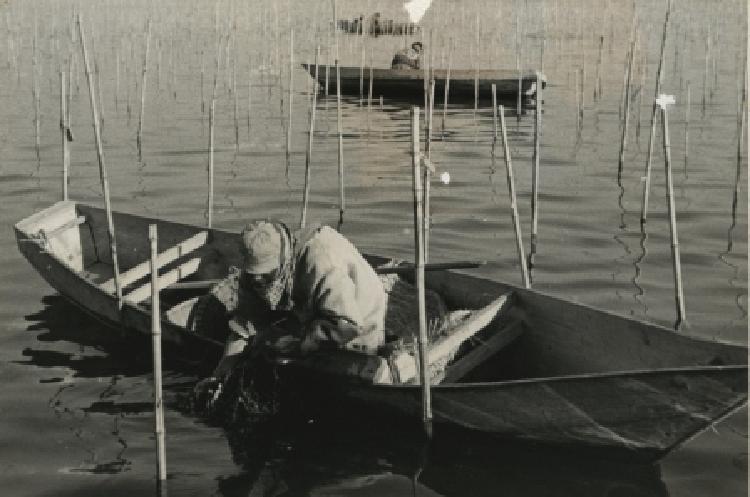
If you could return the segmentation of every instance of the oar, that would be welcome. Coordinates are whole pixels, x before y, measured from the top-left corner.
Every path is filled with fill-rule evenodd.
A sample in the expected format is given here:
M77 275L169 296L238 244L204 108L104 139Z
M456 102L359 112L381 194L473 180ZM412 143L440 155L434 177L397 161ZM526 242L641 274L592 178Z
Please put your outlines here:
M469 269L482 267L487 261L458 261L456 262L436 263L424 264L424 271L438 271L452 269ZM178 282L162 289L163 291L174 290L206 289L216 284L222 280L218 279L211 279L207 280ZM374 269L377 274L391 274L395 273L402 274L409 274L414 272L415 266L411 264L403 264L405 265L386 267L378 267Z

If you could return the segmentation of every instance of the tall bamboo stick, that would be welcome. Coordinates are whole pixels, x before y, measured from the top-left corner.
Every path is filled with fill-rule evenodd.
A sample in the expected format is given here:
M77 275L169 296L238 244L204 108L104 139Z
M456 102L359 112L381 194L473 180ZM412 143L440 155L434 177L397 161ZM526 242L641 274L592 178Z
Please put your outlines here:
M636 41L636 35L631 35L631 39L630 48L628 56L628 63L626 69L626 80L624 90L623 120L622 125L621 143L618 161L618 181L620 180L624 165L625 150L627 145L627 141L630 115L631 89L632 72L635 49Z
M63 174L62 181L63 200L67 201L69 197L68 193L70 156L68 143L67 102L66 80L65 71L60 71L60 87L61 91L60 108L60 124L62 143Z
M115 93L114 98L115 110L116 114L119 110L118 100L119 98L120 76L120 48L118 47L116 51L115 67L116 71L115 86Z
M35 112L34 116L35 136L35 147L38 164L40 161L40 119L41 115L40 108L40 96L38 58L38 46L37 23L36 17L35 15L34 24L34 28L32 52L32 75L33 79L32 84L32 90L34 102L34 108Z
M597 63L596 74L596 79L594 91L593 96L594 100L599 101L601 98L602 89L601 76L601 71L604 37L600 35L599 40L599 46Z
M233 116L235 132L235 150L239 150L239 98L237 94L236 62L236 52L233 58L232 73L232 81L233 107Z
M287 168L288 170L289 165L291 150L292 123L293 105L293 73L294 65L293 58L294 36L294 31L290 29L290 41L289 64L289 75L288 98L288 111L286 131L286 148Z
M687 176L687 170L689 158L689 136L690 118L691 96L691 89L690 82L689 78L686 82L686 86L685 117L685 123L684 134L685 138L684 153L684 172Z
M84 67L88 85L91 107L97 157L99 166L100 178L104 197L108 231L108 235L113 266L113 276L115 288L115 293L118 300L118 306L122 308L122 290L120 282L117 248L115 233L110 200L110 195L105 162L100 131L98 111L94 94L94 85L90 67L80 15L76 16L83 57Z
M252 117L253 111L253 61L251 57L248 57L247 62L248 62L247 77L247 133L248 145L250 145L250 139L253 137L250 133L250 122Z
M418 346L418 361L422 394L422 419L425 432L430 437L432 430L432 416L430 383L427 360L426 361L427 333L425 298L424 267L423 212L422 200L423 194L421 173L419 113L419 107L412 107L411 115L412 121L412 155L414 207L415 257L415 277L417 290L419 323Z
M166 458L164 410L162 395L162 368L160 307L159 290L159 280L158 275L159 269L158 260L158 237L156 224L149 224L151 287L151 319L154 392L155 435L157 460L157 478L160 482L166 480Z
M215 110L216 96L218 81L218 77L220 70L221 46L221 39L217 38L216 62L213 82L212 93L209 109L209 130L208 171L208 188L207 211L207 227L212 228L214 193L214 142Z
M530 250L528 262L530 270L534 265L534 257L537 251L538 210L538 194L540 177L539 173L540 159L540 145L542 118L542 103L543 102L541 73L537 72L536 77L537 95L535 113L535 124L534 153L532 173L531 219L531 227Z
M653 151L653 143L655 136L657 105L654 100L652 110L652 114L646 165L644 177L644 187L642 201L641 217L640 221L643 226L647 221L648 205L649 199L651 166ZM658 63L655 90L655 99L661 94L662 74L667 34L672 0L667 0L667 4L661 44L659 64Z
M320 48L319 45L316 50L315 61L315 76L313 84L310 112L309 132L305 164L305 179L303 192L302 209L300 224L300 228L304 228L306 224L308 202L311 177L311 160L314 132L315 116L317 103L318 83Z
M361 52L360 70L359 73L360 77L359 78L359 106L361 108L364 94L364 76L365 56L366 56L364 43L362 43Z
M666 195L670 227L670 236L673 267L676 310L676 320L673 327L678 330L685 320L685 310L682 283L680 255L675 208L672 176L670 142L668 127L668 114L667 107L671 102L665 100L658 104L661 108L664 153L665 159Z
M513 171L510 150L508 145L504 113L504 106L500 105L499 108L500 126L506 167L506 172L510 203L512 220L514 228L518 258L521 270L522 281L526 289L531 287L526 260L524 252L521 229L518 213Z
M497 106L496 89L496 85L494 82L491 86L492 101L493 119L493 136L491 150L491 154L494 159L496 146L498 135Z
M425 261L429 261L430 224L431 224L430 203L431 163L424 168L423 189L424 189L423 200L424 211L423 220L423 227L424 231L423 240ZM425 155L428 160L431 158L431 138L433 126L433 117L434 99L435 81L433 78L429 83L428 103L426 139L425 151Z
M342 114L341 97L340 66L337 58L335 62L336 76L337 117L338 158L339 201L339 227L343 222L345 207L344 169L343 144L343 135Z
M450 84L452 63L453 51L453 40L451 37L450 45L450 49L448 59L448 64L445 81L444 88L443 108L442 121L442 135L444 140L445 132L445 127L447 115L447 108L449 96L449 90Z
M147 75L147 68L150 43L150 31L151 20L147 19L146 36L146 40L144 54L144 58L141 81L141 89L140 110L137 134L137 143L139 158L142 156L142 139L143 125L145 110L145 94Z

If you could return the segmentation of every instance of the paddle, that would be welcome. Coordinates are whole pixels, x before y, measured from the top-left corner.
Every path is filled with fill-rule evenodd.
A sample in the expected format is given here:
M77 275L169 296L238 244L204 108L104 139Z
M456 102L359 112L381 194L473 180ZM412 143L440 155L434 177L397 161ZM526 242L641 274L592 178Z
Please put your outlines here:
M424 271L435 271L451 269L464 269L477 268L486 264L486 261L459 261L455 262L437 263L424 264ZM222 280L216 279L207 280L178 282L163 288L162 291L179 290L206 289ZM414 265L410 264L405 265L375 268L376 274L411 273L415 270Z

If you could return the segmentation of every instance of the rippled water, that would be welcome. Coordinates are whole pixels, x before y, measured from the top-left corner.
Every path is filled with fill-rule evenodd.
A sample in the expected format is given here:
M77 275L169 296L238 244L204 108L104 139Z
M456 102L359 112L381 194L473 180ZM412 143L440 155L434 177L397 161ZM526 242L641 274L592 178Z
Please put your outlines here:
M331 2L273 1L239 2L114 0L90 1L0 1L0 187L4 235L0 236L1 418L0 478L6 495L128 495L154 492L154 463L148 351L101 349L101 337L108 332L57 297L16 251L11 224L61 197L58 72L74 53L71 106L73 132L71 197L86 202L102 204L87 92L78 45L71 45L71 8L78 6L100 76L104 147L115 210L201 224L205 214L208 111L216 53L215 29L228 34L230 18L237 27L222 55L217 95L215 226L237 231L249 217L274 216L294 224L299 221L311 80L297 63L311 61L318 43L326 55L334 40L327 29ZM647 86L635 98L625 164L620 182L617 176L623 72L631 19L630 2L542 0L497 2L436 0L422 19L423 35L435 66L516 68L517 40L521 67L540 68L541 40L545 40L543 69L549 83L544 94L538 251L533 277L536 288L623 314L671 326L674 309L661 134L657 132L649 222L644 236L639 225L641 188L664 9L664 2L636 1L641 51L637 52L633 87ZM486 453L459 446L425 456L416 441L395 430L389 438L355 429L312 425L302 428L270 427L257 439L240 440L181 409L177 400L194 379L176 370L166 372L169 490L173 495L411 495L414 487L419 495L745 495L747 482L747 410L741 411L673 453L655 468L634 468L570 458L570 463L496 447ZM737 117L747 13L744 1L675 1L667 45L663 89L678 99L670 111L670 134L689 334L747 343L747 161L737 164ZM492 117L485 99L475 113L472 102L449 105L444 131L439 110L431 159L452 177L450 184L432 183L431 259L437 261L476 259L489 261L479 275L519 283L503 162L491 158ZM343 100L347 206L342 231L366 251L410 259L412 253L409 104L387 98L370 106L355 96ZM339 220L335 99L320 97L317 110L309 219L331 224ZM529 233L533 112L519 116L509 109L507 121L525 240ZM339 35L341 64L358 66L362 59L384 67L404 38L387 36L375 38ZM152 20L142 161L136 147L145 18ZM379 10L385 18L405 20L400 1L357 1L339 5L339 19ZM294 28L292 151L288 168L285 150L290 26ZM33 54L35 29L40 103L40 150L35 150ZM577 73L584 68L582 127L577 131ZM688 159L685 146L687 84L691 86ZM238 131L235 135L233 66L236 77ZM602 81L602 98L592 99L598 72Z

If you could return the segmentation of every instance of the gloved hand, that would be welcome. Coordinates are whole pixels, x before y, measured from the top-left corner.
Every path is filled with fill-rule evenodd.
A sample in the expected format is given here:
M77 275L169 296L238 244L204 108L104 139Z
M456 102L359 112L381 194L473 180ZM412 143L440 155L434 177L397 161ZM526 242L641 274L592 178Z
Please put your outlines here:
M203 412L210 412L219 398L221 394L223 386L223 381L213 375L198 382L193 389L193 402L196 410Z

